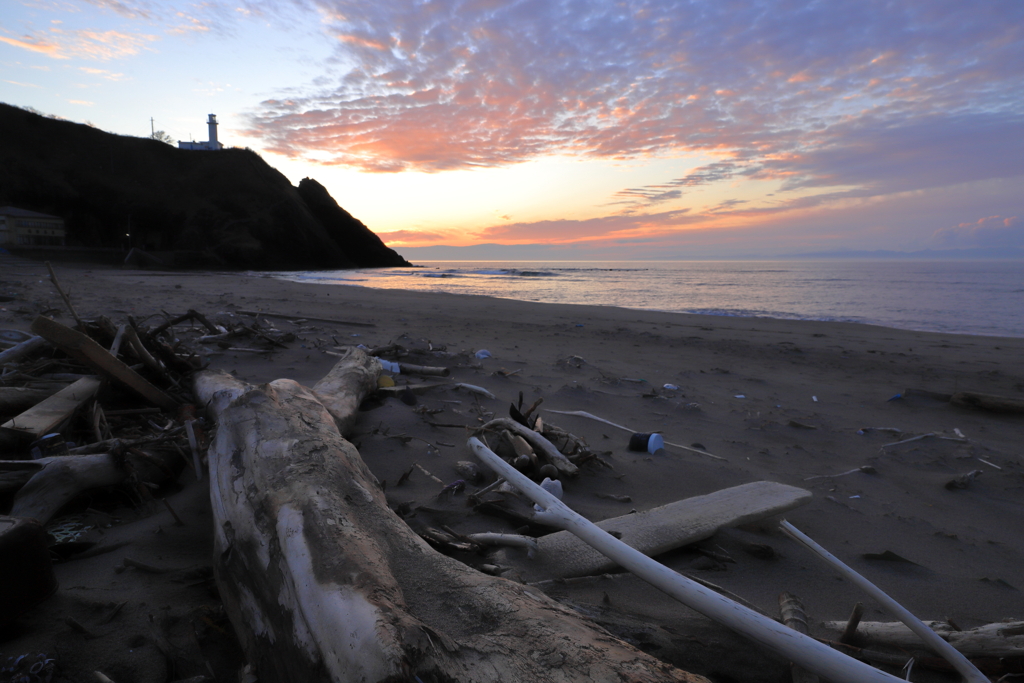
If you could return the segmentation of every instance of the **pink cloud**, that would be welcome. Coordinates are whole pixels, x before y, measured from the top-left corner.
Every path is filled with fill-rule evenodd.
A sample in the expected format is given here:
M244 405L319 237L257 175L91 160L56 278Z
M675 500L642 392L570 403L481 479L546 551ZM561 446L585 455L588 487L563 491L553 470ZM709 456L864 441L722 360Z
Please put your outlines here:
M156 40L156 36L148 34L132 33L113 30L99 31L86 29L76 30L66 30L52 27L46 35L27 35L20 39L0 36L0 41L24 49L41 53L56 59L82 58L103 61L131 56L140 52L150 42Z
M625 189L610 199L631 213L681 198L694 183L723 181L733 177L784 182L784 189L841 188L830 196L864 196L1021 173L1021 154L997 152L1001 143L1024 140L1020 97L1024 48L1015 28L1024 22L1024 6L1002 3L969 7L953 2L891 5L878 2L806 7L796 12L781 4L677 6L639 0L628 14L600 0L582 6L559 0L507 3L448 0L366 3L353 0L317 0L318 10L340 41L330 77L338 85L300 88L286 101L267 99L251 116L250 134L262 139L270 151L374 172L437 171L512 164L555 153L621 159L699 150L732 158L736 166L710 179L667 179L662 183Z
M1024 247L1024 223L1017 216L1005 217L996 215L981 218L972 222L963 222L956 225L936 230L931 237L931 244L941 248L1002 247Z

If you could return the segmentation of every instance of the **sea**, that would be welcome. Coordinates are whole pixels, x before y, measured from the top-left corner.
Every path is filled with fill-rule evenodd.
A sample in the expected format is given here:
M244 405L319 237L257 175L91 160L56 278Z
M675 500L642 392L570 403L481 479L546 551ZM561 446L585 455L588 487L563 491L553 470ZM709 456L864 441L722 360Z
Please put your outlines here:
M489 296L523 301L581 304L735 317L857 322L902 329L990 336L1024 337L1024 260L886 260L674 261L423 261L417 267L276 273L285 279L334 286L352 286Z

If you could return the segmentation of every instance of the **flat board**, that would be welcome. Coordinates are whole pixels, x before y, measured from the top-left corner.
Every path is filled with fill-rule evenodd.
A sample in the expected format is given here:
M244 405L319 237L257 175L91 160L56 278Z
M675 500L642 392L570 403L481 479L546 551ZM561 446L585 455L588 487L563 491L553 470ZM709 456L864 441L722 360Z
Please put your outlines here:
M42 401L16 417L3 424L0 428L18 433L26 438L38 438L53 431L82 405L96 394L103 381L97 377L84 377Z
M597 526L609 532L617 532L623 542L649 556L653 556L708 538L722 528L744 524L782 513L809 502L813 495L805 489L774 482L760 481L729 488L705 495L681 500L646 511L597 522ZM568 531L560 531L537 539L539 548L533 560L528 559L524 548L502 548L495 556L496 564L517 566L522 578L529 582L549 579L585 576L610 572L616 568L616 564Z

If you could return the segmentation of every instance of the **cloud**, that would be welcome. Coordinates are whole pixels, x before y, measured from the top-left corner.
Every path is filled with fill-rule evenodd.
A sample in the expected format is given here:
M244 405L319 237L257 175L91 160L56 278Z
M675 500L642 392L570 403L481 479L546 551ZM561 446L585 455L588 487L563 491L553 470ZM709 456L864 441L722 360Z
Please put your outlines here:
M939 229L931 236L930 244L937 248L968 248L977 247L986 248L1024 247L1024 222L1017 217L989 216L977 220Z
M148 2L126 2L119 0L85 0L83 1L101 9L111 11L123 17L131 19L148 19L154 15L152 4Z
M730 161L723 161L696 168L685 176L667 181L663 184L648 185L638 188L631 188L617 192L613 197L618 200L612 204L628 204L635 209L681 198L684 193L678 187L695 187L729 179L741 170L741 165Z
M66 55L61 54L60 46L56 43L37 36L24 36L20 39L0 35L0 42L8 44L12 46L43 54L60 59L67 59Z
M87 67L79 67L79 70L85 73L92 75L99 76L105 79L113 81L120 81L125 79L124 73L117 73L102 69Z
M157 39L155 35L123 32L115 30L100 31L87 29L71 30L51 28L45 35L26 35L19 39L0 35L0 41L24 49L41 53L56 59L69 59L74 58L104 61L121 58L137 54L143 50L147 44Z
M397 230L388 232L376 232L377 236L386 244L393 245L416 245L431 244L451 238L455 235L449 233L408 230Z
M499 242L505 244L526 244L540 242L547 244L572 244L582 242L607 242L613 240L653 239L660 235L676 232L680 227L702 220L699 216L691 215L687 209L640 215L617 215L578 220L563 219L513 223L490 226L482 229L473 239L478 242Z
M343 165L370 171L432 171L512 164L550 154L626 158L699 150L747 161L771 160L762 176L783 180L792 172L804 186L830 183L830 167L821 172L814 163L844 149L838 131L856 131L859 124L885 130L924 116L945 119L952 133L970 132L960 127L980 115L1021 119L1020 92L1024 91L1024 44L1017 28L1024 22L1024 5L1008 1L970 5L953 1L889 3L871 0L860 3L793 5L779 1L743 4L594 0L585 4L566 0L454 0L367 2L359 0L312 0L337 42L330 73L284 98L267 99L250 116L250 132L262 138L269 150L297 158L317 152L320 163ZM655 204L672 199L683 186L636 188L619 199Z
M39 88L42 87L36 84L19 82L5 79L4 82L14 85L24 87Z

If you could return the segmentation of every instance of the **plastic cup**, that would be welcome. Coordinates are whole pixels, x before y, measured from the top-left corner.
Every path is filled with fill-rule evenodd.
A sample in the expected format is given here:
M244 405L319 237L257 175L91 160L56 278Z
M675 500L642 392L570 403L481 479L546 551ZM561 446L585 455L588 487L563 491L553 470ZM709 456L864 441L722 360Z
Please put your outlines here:
M629 450L634 451L646 451L653 454L664 449L664 441L662 435L655 433L634 433L631 437L629 443Z

